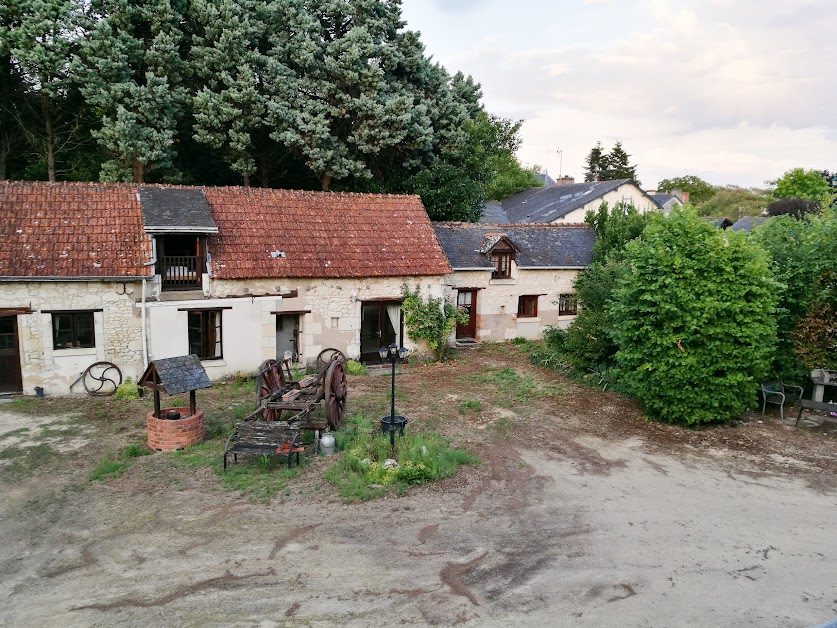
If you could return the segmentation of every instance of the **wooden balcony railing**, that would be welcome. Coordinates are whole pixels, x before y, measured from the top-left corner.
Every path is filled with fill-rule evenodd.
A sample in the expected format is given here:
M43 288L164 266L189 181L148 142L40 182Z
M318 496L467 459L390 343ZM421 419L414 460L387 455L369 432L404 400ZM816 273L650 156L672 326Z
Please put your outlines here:
M201 279L202 272L201 263L201 258L197 256L166 256L160 259L160 271L162 282L162 288L165 290L187 290L200 288L202 284Z

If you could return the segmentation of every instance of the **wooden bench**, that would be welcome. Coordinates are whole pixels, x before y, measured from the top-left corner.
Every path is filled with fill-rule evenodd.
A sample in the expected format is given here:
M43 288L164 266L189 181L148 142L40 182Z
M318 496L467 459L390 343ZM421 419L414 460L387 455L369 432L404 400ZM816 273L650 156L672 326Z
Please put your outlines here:
M795 425L797 428L804 409L820 410L821 411L832 412L837 411L837 404L828 402L799 399L799 410Z
M228 440L224 452L223 467L226 471L228 455L232 454L236 464L238 455L273 456L285 455L290 469L294 454L299 465L299 454L305 451L299 440L299 427L291 425L284 421L243 421L236 424L235 430Z

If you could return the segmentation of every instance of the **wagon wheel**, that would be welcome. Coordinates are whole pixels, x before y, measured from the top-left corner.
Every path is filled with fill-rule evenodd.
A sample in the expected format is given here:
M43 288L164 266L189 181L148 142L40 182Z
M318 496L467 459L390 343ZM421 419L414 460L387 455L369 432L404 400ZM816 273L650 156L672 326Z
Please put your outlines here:
M82 382L85 389L88 393L94 396L109 396L114 394L117 388L122 382L122 375L121 371L115 364L105 361L92 363L84 372L82 378Z
M335 360L329 366L324 379L324 400L325 414L330 427L333 429L338 429L345 413L347 394L347 380L344 367L343 362L339 360Z
M327 348L319 353L316 359L316 372L322 377L323 375L333 362L337 361L346 362L346 357L342 352L333 348Z
M257 407L261 407L264 401L270 397L275 392L282 388L281 366L276 360L268 359L260 366L256 383L256 401ZM278 419L277 413L277 409L262 408L262 418L266 421L274 421Z

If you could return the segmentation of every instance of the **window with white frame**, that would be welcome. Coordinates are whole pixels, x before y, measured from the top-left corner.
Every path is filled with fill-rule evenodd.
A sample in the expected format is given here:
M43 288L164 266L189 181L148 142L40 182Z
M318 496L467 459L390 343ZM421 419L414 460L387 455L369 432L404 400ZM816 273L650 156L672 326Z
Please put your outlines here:
M55 350L74 348L95 348L94 311L61 311L52 313L53 346Z

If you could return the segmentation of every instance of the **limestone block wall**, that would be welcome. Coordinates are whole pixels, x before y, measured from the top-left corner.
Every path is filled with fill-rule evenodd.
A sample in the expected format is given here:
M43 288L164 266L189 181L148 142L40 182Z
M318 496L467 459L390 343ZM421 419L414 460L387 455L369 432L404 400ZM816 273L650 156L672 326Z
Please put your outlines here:
M544 328L549 325L566 328L576 316L558 315L558 295L572 293L578 270L539 270L521 269L513 261L510 279L491 279L491 271L455 271L446 280L446 292L450 301L455 303L457 288L481 288L477 294L477 340L498 342L520 337L535 339L541 336ZM526 295L538 295L538 317L517 317L519 297Z
M83 282L0 282L0 308L30 308L33 313L17 315L24 394L33 394L35 386L42 386L47 394L83 393L84 389L80 382L70 392L70 386L89 365L97 361L111 361L135 381L142 372L143 366L140 317L133 305L141 290L141 283ZM53 343L51 310L94 310L95 347L54 349Z

